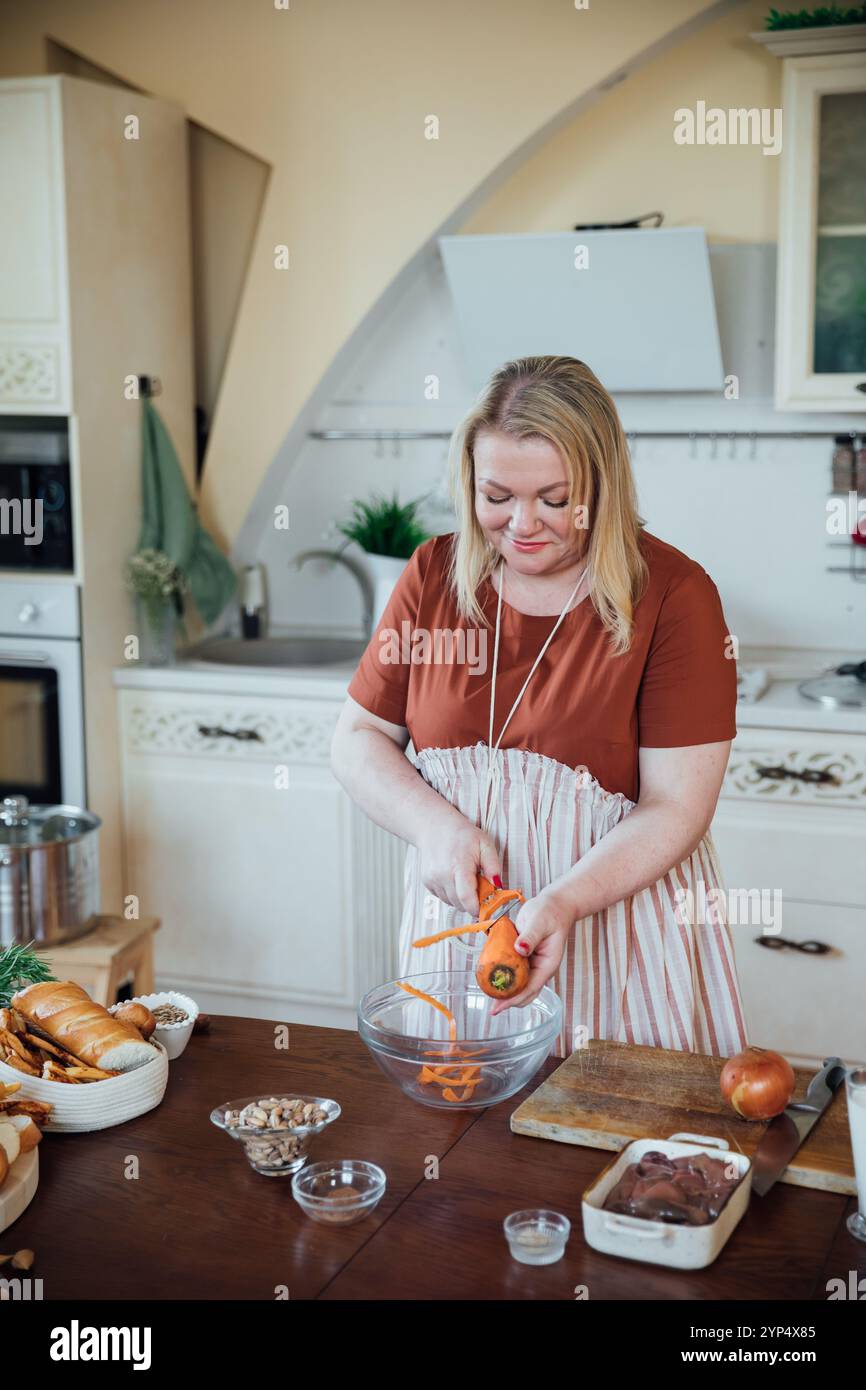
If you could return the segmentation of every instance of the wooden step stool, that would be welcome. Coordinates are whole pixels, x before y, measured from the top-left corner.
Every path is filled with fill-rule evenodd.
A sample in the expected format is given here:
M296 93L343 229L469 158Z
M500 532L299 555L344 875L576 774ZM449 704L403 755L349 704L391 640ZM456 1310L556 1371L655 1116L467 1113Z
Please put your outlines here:
M98 915L91 918L92 926L87 933L69 942L39 949L39 957L48 964L52 974L59 980L71 980L81 985L95 1001L107 1007L116 1002L119 989L131 977L134 996L154 992L153 935L160 925L160 919L151 917L130 921L118 916Z

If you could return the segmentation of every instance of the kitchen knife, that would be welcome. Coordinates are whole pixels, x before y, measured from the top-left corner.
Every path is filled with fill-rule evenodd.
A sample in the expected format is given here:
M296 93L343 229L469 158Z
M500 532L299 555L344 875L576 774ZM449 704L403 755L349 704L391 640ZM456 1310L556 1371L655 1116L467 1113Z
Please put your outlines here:
M824 1059L823 1068L811 1079L804 1101L790 1103L784 1111L771 1120L752 1157L753 1172L752 1190L763 1197L783 1173L803 1142L830 1104L837 1089L844 1079L846 1069L840 1057Z

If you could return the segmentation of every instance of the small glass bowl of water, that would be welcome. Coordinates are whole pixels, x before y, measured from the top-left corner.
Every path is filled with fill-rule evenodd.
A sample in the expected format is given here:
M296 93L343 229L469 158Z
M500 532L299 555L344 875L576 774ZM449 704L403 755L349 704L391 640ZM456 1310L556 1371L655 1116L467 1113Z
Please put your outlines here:
M511 1214L503 1222L506 1238L513 1258L520 1263L537 1266L552 1264L562 1258L572 1225L565 1216L550 1210L522 1210Z

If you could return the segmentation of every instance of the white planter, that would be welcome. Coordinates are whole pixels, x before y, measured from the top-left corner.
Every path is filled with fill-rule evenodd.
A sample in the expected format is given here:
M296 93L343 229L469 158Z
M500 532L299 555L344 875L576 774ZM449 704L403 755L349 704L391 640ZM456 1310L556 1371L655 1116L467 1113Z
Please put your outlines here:
M365 552L365 560L374 588L372 627L375 629L390 598L394 588L407 563L406 560L389 556L378 555Z

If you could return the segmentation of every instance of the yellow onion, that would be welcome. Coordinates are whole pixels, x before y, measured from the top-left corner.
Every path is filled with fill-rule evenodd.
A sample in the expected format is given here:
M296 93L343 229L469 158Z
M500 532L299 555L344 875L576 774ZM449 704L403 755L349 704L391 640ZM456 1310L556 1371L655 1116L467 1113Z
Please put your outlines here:
M767 1120L782 1112L790 1101L795 1089L795 1078L793 1070L786 1058L775 1052L751 1046L726 1061L721 1074L720 1087L722 1095L743 1118L751 1120Z

